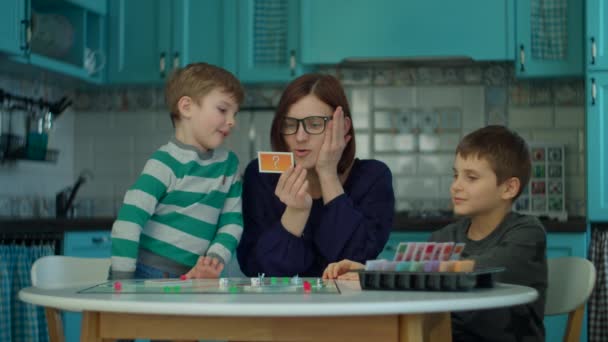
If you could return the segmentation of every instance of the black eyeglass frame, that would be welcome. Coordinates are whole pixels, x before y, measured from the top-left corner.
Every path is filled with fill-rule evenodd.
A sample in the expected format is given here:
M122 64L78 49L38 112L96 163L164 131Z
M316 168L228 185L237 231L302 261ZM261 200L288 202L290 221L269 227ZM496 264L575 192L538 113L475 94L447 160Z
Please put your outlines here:
M310 116L300 119L288 117L284 117L280 129L280 133L283 135L293 135L297 133L301 125L305 132L310 135L316 135L323 134L327 127L327 122L332 120L334 118L331 116ZM309 132L307 127L306 120L310 119L312 118L323 119L323 129L318 133L313 133ZM296 130L292 133L283 133L283 125L286 120L291 120L297 122Z

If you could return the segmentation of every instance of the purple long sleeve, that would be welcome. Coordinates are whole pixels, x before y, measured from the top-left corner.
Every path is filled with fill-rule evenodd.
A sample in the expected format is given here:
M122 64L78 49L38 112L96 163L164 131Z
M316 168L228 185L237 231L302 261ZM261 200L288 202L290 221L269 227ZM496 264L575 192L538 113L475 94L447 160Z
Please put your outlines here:
M374 160L356 160L344 187L345 193L337 197L325 205L322 199L314 200L310 215L301 237L297 237L288 232L281 224L280 219L286 207L274 194L279 175L258 173L258 161L254 160L248 166L245 172L243 183L243 210L244 228L243 235L237 250L237 255L241 269L248 277L263 273L269 276L320 276L328 264L345 258L361 262L376 258L387 241L392 226L394 211L394 197L391 172L384 163Z

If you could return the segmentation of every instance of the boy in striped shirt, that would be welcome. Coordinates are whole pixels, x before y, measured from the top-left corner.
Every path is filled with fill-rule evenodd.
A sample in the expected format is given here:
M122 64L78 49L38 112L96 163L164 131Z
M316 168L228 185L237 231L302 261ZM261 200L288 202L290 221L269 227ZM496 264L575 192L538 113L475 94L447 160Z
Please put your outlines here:
M204 63L196 63L176 70L167 82L165 89L165 99L170 111L175 135L167 144L160 147L146 163L140 176L126 194L117 218L112 227L112 252L111 279L148 278L174 278L184 274L189 278L217 278L232 256L241 237L243 227L241 204L241 181L238 172L238 159L233 152L219 148L235 124L235 116L244 97L244 91L239 81L229 72L221 68Z

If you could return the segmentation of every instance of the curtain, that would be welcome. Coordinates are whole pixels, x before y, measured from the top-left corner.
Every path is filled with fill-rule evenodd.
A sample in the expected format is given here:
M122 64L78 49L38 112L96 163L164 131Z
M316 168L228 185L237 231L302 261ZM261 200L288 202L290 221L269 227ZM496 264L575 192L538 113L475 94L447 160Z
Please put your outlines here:
M31 286L30 270L34 261L41 257L55 254L55 248L54 243L33 244L29 246L24 243L16 243L0 244L0 341L25 342L48 342L48 335L44 308L25 303L18 299L18 293L20 289Z

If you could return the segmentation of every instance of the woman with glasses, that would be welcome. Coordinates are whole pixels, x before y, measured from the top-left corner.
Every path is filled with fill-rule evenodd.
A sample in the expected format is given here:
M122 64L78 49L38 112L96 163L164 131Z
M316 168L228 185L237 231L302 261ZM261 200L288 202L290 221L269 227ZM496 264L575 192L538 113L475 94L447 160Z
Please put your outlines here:
M394 211L394 196L391 171L380 161L355 159L355 139L350 110L344 91L339 81L331 75L307 74L292 81L283 92L271 127L271 141L274 151L294 153L295 166L282 174L259 173L257 160L252 161L246 169L243 181L243 208L244 230L237 252L240 267L247 276L256 276L263 273L268 276L298 276L320 277L327 264L345 259L361 262L376 258L387 241L392 224Z

